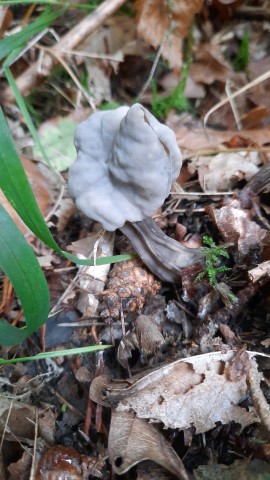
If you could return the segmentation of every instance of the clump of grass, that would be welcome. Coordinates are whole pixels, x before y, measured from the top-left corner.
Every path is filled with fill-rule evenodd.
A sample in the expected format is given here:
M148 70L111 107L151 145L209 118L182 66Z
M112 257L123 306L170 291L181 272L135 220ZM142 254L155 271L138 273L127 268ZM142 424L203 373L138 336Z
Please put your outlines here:
M158 118L164 118L168 114L170 110L175 109L181 112L186 111L191 111L191 105L189 101L185 96L185 91L188 73L188 64L183 65L181 80L170 95L163 97L158 96L157 91L157 86L155 80L152 81L152 100L151 105L153 114Z
M158 96L157 91L157 86L155 80L152 81L152 100L151 105L153 114L158 118L165 118L171 109L175 109L180 112L187 111L192 111L192 107L189 101L185 95L185 90L189 71L189 67L192 62L193 31L193 23L192 21L186 40L185 38L183 53L183 62L181 78L178 84L174 89L170 95L163 97Z
M250 57L249 48L250 39L249 38L249 34L246 32L243 36L240 43L238 51L236 57L233 62L233 66L236 72L237 71L246 71L246 70L248 66Z

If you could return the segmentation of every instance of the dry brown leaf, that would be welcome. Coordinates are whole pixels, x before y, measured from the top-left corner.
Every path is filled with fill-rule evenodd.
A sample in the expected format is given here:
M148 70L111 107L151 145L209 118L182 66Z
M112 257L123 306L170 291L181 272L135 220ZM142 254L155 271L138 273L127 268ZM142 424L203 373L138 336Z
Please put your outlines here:
M138 33L146 42L156 48L163 44L162 53L163 57L168 61L170 67L176 70L180 70L182 65L182 39L186 37L188 29L194 15L200 11L203 5L203 0L191 0L187 2L184 0L175 0L171 3L166 0L136 0L135 5L137 13L137 24Z
M190 74L194 82L209 85L215 81L219 81L226 84L226 80L230 77L231 69L230 65L224 58L219 45L215 44L205 44L200 46L195 57L195 61L191 64L190 69Z
M161 349L165 342L164 338L160 331L158 327L151 317L147 315L141 315L137 317L135 323L135 327L136 333L138 340L139 348L142 354L147 358L152 356L157 353Z
M35 435L36 408L20 401L13 401L6 397L0 396L0 436L6 430L5 439L10 439L13 441L15 437L33 440ZM49 442L53 440L55 430L55 415L50 411L46 411L42 412L38 409L38 417L39 433L42 438Z
M249 111L246 115L241 118L241 123L243 127L243 128L247 129L258 128L262 126L269 113L269 109L264 106L257 106Z
M184 429L194 425L197 433L203 433L215 427L217 422L224 424L234 421L240 423L243 427L259 420L253 408L248 411L237 404L248 392L246 373L247 365L243 366L238 357L239 362L237 369L238 375L234 375L235 381L231 381L227 376L236 354L232 351L225 353L215 352L179 360L163 367L143 377L128 387L124 382L121 386L112 382L106 385L106 378L102 379L98 388L95 384L96 378L92 383L90 390L90 395L94 400L107 405L118 403L117 410L123 412L133 410L139 418L146 418L163 423L166 428L175 428Z
M159 464L172 473L178 478L183 480L187 480L188 478L183 465L180 459L176 453L159 431L155 429L153 425L149 424L144 420L136 418L133 412L120 412L114 411L112 414L109 437L109 458L114 470L118 475L122 475L135 465L144 460L151 460Z
M239 201L235 199L228 201L228 204L218 209L211 207L212 206L207 207L207 213L209 213L215 222L226 243L227 242L233 243L238 249L239 254L241 258L245 257L251 249L258 245L262 245L263 240L266 240L269 234L256 223L250 219L248 211L242 209Z
M250 178L258 172L259 156L257 152L246 152L233 153L219 153L219 155L196 157L189 163L188 168L191 174L198 170L198 176L199 182L204 192L208 191L212 192L225 191L232 189L236 182L244 179L248 181Z
M194 127L192 128L186 128L179 124L179 116L171 111L168 116L166 122L168 126L174 130L177 140L178 146L183 150L192 151L203 151L224 148L223 143L228 141L237 133L232 130L223 131L219 131ZM244 130L240 130L237 134L246 139L252 144L262 145L270 143L270 127L260 129Z

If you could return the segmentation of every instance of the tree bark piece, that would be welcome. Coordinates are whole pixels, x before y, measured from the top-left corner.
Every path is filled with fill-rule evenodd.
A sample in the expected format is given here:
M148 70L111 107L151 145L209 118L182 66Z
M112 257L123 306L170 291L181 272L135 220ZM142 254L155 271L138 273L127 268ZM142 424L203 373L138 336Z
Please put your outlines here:
M21 74L16 80L17 86L23 96L29 94L31 89L49 75L54 66L56 66L58 62L57 56L62 55L64 51L73 49L83 41L100 26L116 11L128 0L105 0L94 12L88 15L79 23L60 39L60 41L51 48L51 53L46 53L42 61L41 69L39 69L38 62L34 63ZM10 87L7 87L3 93L2 101L6 104L15 100L14 93Z

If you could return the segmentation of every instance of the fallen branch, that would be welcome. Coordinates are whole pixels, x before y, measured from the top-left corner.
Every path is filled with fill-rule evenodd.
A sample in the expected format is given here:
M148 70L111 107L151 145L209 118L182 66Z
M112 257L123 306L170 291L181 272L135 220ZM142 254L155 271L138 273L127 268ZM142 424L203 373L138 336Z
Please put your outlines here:
M30 93L31 89L49 75L53 67L57 65L59 56L64 53L63 51L74 49L109 18L112 14L122 6L128 0L105 0L95 11L87 16L79 23L60 39L60 41L51 48L51 54L48 49L42 60L41 68L39 68L39 62L35 62L20 75L16 80L16 84L22 95L26 95ZM2 99L5 104L12 102L15 98L13 90L8 86L3 93Z

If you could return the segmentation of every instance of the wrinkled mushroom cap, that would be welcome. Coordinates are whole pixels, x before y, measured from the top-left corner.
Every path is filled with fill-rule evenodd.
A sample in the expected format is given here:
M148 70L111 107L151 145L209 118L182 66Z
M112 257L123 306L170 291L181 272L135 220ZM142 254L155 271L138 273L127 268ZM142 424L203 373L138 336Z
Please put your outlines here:
M128 221L134 223L150 216L160 207L169 194L172 182L177 178L182 164L182 157L172 130L159 122L141 104L135 104L130 107L121 107L115 110L95 113L78 126L75 138L75 146L77 150L77 159L70 169L68 184L70 192L75 199L77 205L85 215L101 223L104 229L111 231L121 227Z

